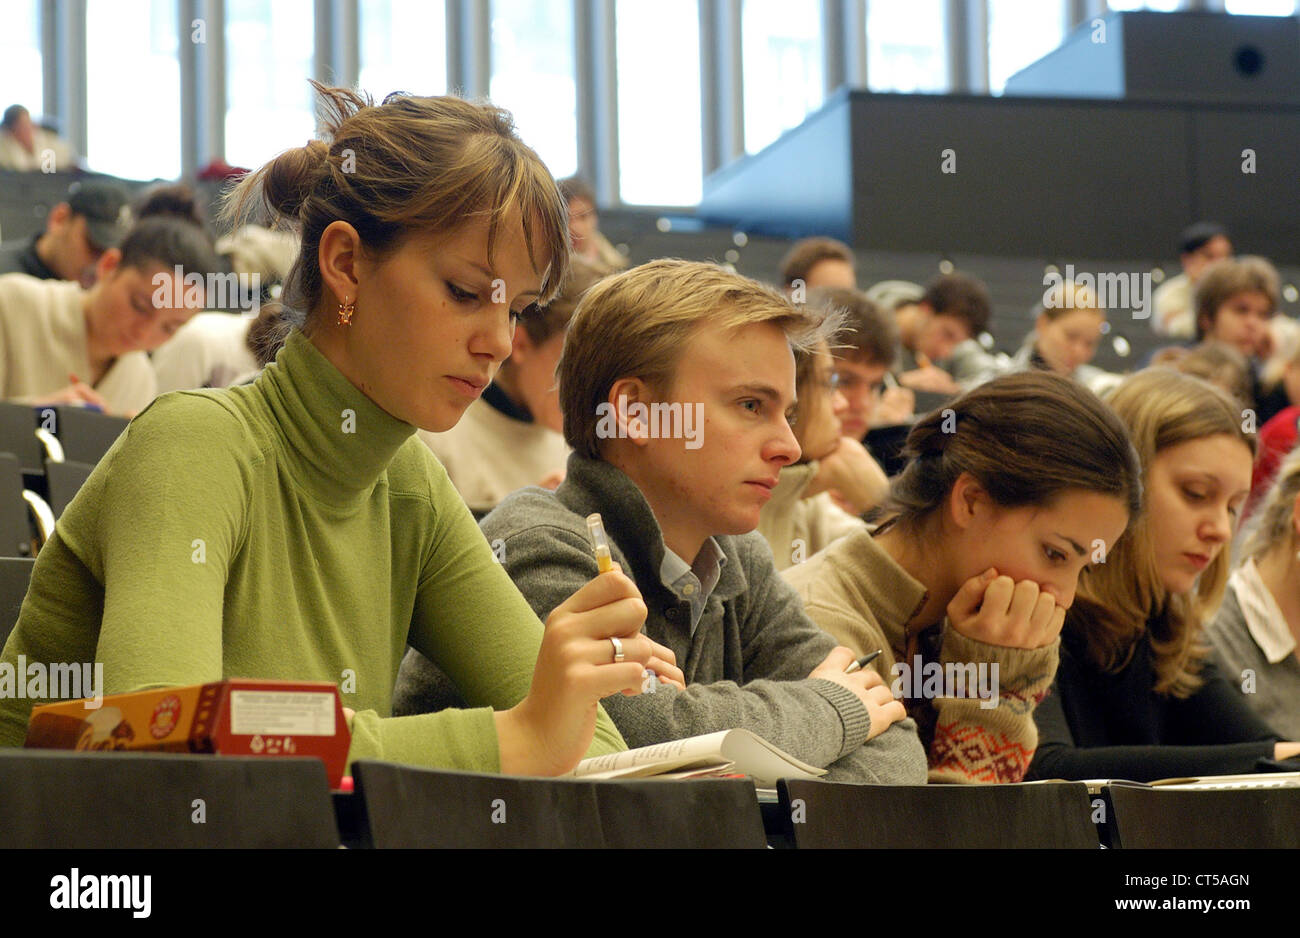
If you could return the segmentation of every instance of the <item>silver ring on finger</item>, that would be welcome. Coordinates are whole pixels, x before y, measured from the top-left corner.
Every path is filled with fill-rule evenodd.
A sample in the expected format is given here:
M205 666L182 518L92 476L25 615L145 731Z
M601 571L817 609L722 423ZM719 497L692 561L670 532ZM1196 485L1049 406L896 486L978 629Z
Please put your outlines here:
M610 637L609 640L612 643L614 652L613 663L622 663L625 659L625 655L622 642L618 637Z

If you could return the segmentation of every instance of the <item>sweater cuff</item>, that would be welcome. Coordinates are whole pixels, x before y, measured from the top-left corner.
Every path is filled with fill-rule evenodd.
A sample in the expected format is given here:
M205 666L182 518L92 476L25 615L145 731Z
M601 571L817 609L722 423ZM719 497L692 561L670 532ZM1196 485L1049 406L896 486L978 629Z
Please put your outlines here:
M943 630L940 658L940 663L992 663L998 668L998 693L1003 702L1019 706L1023 710L1032 710L1045 695L1055 676L1059 664L1060 644L1059 637L1049 645L1033 649L1028 649L991 645L964 635L945 622Z
M841 750L837 760L861 747L867 741L871 728L871 721L868 711L857 695L839 683L821 678L809 678L808 685L827 700L841 718L843 734Z
M478 708L470 710L449 710L412 716L382 718L374 711L357 712L352 723L352 740L348 756L348 771L355 759L369 759L432 768L493 773L500 773L500 754L492 708Z

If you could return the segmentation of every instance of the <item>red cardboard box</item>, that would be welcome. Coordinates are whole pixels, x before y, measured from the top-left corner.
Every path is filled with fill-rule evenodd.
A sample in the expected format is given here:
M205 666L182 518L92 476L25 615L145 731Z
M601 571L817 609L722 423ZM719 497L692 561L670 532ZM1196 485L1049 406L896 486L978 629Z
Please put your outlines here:
M232 679L212 683L106 696L99 708L87 710L84 700L64 701L33 708L25 745L30 748L159 751L265 756L316 756L324 761L331 789L340 787L351 739L336 685L326 682Z

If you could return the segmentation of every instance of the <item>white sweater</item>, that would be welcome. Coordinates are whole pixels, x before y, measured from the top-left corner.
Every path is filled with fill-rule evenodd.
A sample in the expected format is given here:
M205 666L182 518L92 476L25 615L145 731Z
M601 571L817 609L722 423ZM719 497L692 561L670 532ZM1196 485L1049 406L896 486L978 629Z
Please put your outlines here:
M866 528L865 522L837 506L827 491L808 497L804 495L817 473L819 464L814 461L782 468L771 499L760 510L758 529L770 546L777 571L784 571L808 559L841 537Z
M455 427L443 433L432 433L421 430L418 435L434 453L446 469L453 484L471 509L481 511L493 508L508 494L518 489L538 484L544 477L565 467L569 449L562 436L541 424L514 419L480 399L473 402Z
M92 373L87 344L87 328L81 287L73 282L39 279L17 273L0 276L0 399L27 401L57 392L71 384L70 374L88 382ZM131 352L116 358L94 388L107 402L112 413L132 414L146 407L156 396L156 381L146 353Z
M243 315L219 312L199 313L153 354L152 365L157 379L158 393L179 390L227 387L243 377L260 369L257 360L247 345L247 333L254 319Z

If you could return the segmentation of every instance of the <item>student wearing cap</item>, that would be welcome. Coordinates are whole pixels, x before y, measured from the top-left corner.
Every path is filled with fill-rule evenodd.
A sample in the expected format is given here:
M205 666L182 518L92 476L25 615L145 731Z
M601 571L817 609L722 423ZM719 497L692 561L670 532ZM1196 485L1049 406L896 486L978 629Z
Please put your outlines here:
M23 273L39 279L76 281L86 288L94 283L95 265L105 251L118 245L130 227L127 192L114 183L87 181L72 184L67 200L53 206L48 216L45 230L26 241L14 241L0 244L0 273Z
M826 327L815 313L791 303L778 291L710 264L662 259L604 279L585 293L571 321L558 371L565 437L574 450L557 491L529 488L511 494L480 525L487 538L498 546L502 565L539 617L544 619L598 573L585 519L595 511L602 515L613 558L634 581L645 605L645 635L673 651L685 674L686 688L662 683L653 693L605 698L603 705L631 747L650 745L730 729L745 728L806 763L829 769L831 780L923 785L927 764L915 728L876 671L844 672L854 657L807 617L796 593L775 570L772 553L756 527L781 471L801 454L790 423L795 404L794 346L815 347ZM396 693L395 712L421 713L435 669L412 651L403 663Z
M68 171L74 168L74 155L70 146L55 133L36 124L32 119L28 109L17 103L6 108L0 121L0 169L30 172ZM52 166L47 158L53 157Z
M88 290L74 283L15 274L0 276L0 398L35 404L88 404L115 414L134 415L156 396L156 381L146 353L162 345L201 308L202 294L184 283L185 275L196 274L206 283L207 275L218 268L218 260L208 235L191 224L174 218L154 217L139 222L120 246L105 251L96 264L96 280ZM177 266L185 272L181 278L176 275Z

